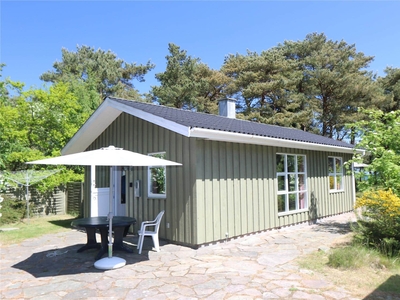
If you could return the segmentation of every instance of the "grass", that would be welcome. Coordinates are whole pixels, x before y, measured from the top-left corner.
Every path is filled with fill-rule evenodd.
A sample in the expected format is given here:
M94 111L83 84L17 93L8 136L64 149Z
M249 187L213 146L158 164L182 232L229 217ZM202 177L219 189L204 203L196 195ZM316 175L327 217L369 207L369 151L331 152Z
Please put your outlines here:
M4 245L17 244L29 238L32 238L44 235L45 234L56 233L71 230L71 221L77 217L69 215L55 215L57 216L35 217L29 219L25 219L19 222L9 224L5 224L0 226L0 245ZM6 230L12 228L14 230Z
M400 297L400 257L392 258L388 258L380 254L376 251L351 244L349 236L347 241L338 245L329 252L319 251L298 259L299 266L305 269L312 270L314 278L320 278L322 276L338 285L343 287L357 296L363 299L375 299L381 297Z

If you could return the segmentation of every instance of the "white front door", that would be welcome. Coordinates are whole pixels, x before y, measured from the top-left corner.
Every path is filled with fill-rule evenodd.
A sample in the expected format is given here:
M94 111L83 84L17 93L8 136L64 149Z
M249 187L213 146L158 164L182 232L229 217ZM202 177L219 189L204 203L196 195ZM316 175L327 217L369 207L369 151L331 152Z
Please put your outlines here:
M115 204L114 209L116 217L117 216L126 216L126 180L125 172L126 172L122 167L118 167L114 169L116 169L115 176Z
M100 188L95 188L95 183L92 179L91 194L91 208L90 215L91 217L102 216L107 216L109 212L110 208L110 201L114 201L113 207L113 212L115 216L126 216L126 181L125 170L120 167L110 167L110 176L112 177L109 184L114 183L112 187ZM91 173L92 178L95 178L95 168L93 165ZM111 188L113 192L112 199L110 200L110 188Z

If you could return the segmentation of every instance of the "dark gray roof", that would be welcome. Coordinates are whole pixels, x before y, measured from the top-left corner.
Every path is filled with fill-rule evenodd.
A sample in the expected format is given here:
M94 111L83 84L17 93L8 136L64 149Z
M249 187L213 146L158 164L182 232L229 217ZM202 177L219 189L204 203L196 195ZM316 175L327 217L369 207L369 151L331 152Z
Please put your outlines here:
M129 106L176 123L185 126L192 128L200 128L220 131L237 133L288 140L326 145L349 148L353 148L354 146L345 142L340 141L292 128L288 128L284 127L253 122L239 119L232 119L216 115L195 112L158 105L133 101L109 97L110 100L122 103Z

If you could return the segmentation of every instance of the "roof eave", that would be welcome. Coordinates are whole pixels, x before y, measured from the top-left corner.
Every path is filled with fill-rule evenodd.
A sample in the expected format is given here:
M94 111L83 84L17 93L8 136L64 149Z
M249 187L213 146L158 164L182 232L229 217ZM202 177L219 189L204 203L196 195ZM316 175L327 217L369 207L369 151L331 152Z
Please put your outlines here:
M300 149L318 151L325 151L332 152L349 153L353 154L355 150L351 148L329 145L312 143L290 140L259 136L252 135L239 133L219 131L215 130L200 128L191 128L190 137L202 138L212 140L221 141L250 144L264 145L267 146L283 147ZM356 149L357 153L363 154L363 150L357 150Z
M61 153L63 155L71 154L80 152L85 151L96 138L118 117L122 112L122 111L116 108L106 99L95 111L87 120L84 124L75 134L62 150Z
M76 133L61 151L62 155L72 154L85 151L93 142L120 114L124 112L162 127L188 137L190 128L165 119L143 111L113 100L106 98L103 102Z

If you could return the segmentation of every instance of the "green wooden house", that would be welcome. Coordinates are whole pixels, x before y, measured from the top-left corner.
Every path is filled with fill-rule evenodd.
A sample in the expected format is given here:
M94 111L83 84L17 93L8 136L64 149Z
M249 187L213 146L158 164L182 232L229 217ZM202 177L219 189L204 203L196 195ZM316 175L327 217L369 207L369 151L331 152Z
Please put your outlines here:
M343 168L353 155L353 145L295 129L256 123L235 118L235 102L229 98L219 101L220 115L207 114L115 98L107 98L92 115L65 147L62 154L70 154L87 150L92 150L111 145L143 154L156 155L183 164L178 167L134 167L118 168L117 174L118 182L116 191L118 202L115 208L115 214L135 217L138 222L132 230L137 231L141 221L153 219L159 211L166 210L160 230L160 238L196 248L202 245L244 235L304 222L312 222L320 218L351 211L355 200L354 178ZM109 168L97 167L95 173L88 168L84 180L89 183L94 176L98 190L109 187ZM96 215L93 208L102 207L101 203L91 203L90 184L86 184L84 210L85 216Z

